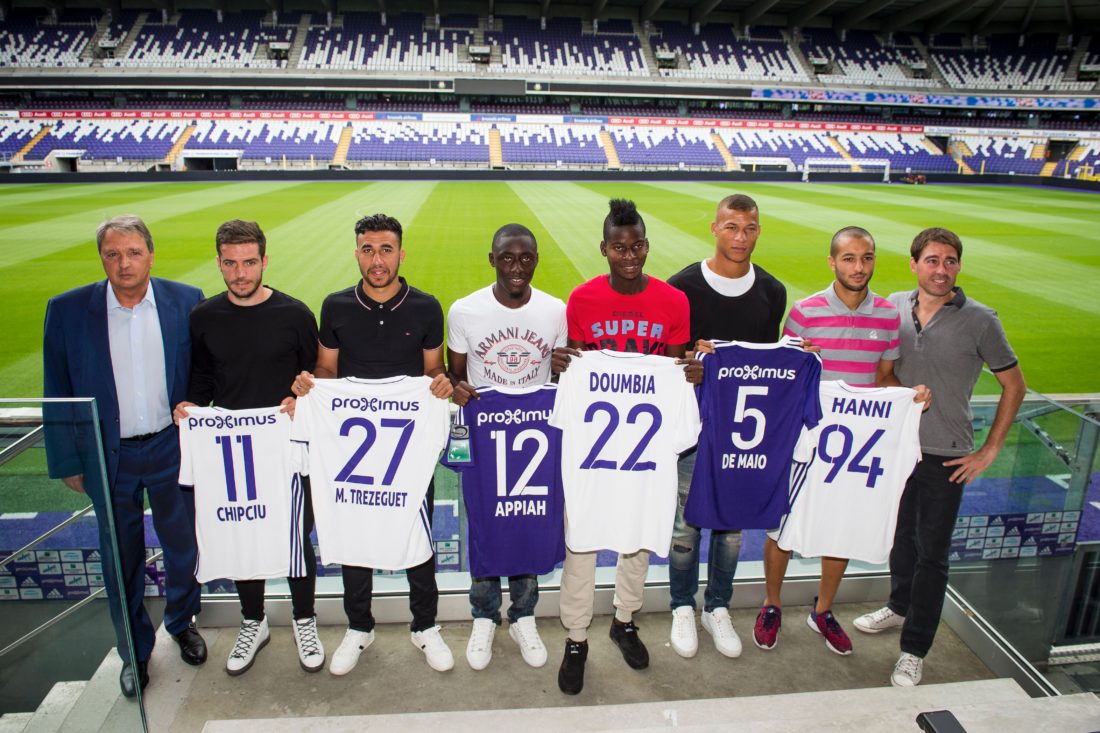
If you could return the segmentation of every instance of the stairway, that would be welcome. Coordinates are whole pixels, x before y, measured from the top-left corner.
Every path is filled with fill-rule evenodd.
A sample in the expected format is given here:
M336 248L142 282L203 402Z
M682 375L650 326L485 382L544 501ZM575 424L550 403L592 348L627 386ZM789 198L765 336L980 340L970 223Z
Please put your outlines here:
M502 150L501 134L496 125L493 125L489 132L489 160L491 169L504 169L504 164Z
M1045 143L1037 143L1033 144L1029 153L1028 159L1033 160L1042 160L1046 159L1047 149L1047 144Z
M660 78L660 72L658 63L650 41L649 36L645 35L643 29L635 18L631 23L634 31L635 37L639 44L643 60L647 67L651 77Z
M965 141L961 140L954 140L949 145L949 150L953 159L957 164L962 173L968 175L973 175L975 172L964 158L974 155L973 151Z
M190 125L183 129L181 133L166 156L164 162L173 166L182 152L187 142L197 129L195 125Z
M139 14L133 26L122 41L115 50L114 57L118 59L126 58L130 50L133 46L141 31L148 19L149 13L144 12Z
M304 13L301 17L288 54L287 69L298 68L304 48L306 39L312 22L312 16L308 13Z
M929 153L929 154L938 156L944 154L942 150L927 137L922 137L922 144Z
M1066 157L1067 160L1074 161L1078 161L1084 158L1088 151L1087 145L1077 144Z
M107 14L103 14L96 25L96 29L92 36L82 50L79 57L83 60L88 60L94 63L96 59L96 51L99 42L103 37L110 25Z
M1081 37L1068 63L1066 71L1062 78L1067 81L1078 81L1078 74L1080 65L1086 54L1091 41L1091 36L1087 35Z
M847 161L852 161L856 160L836 137L828 134L826 138L832 147ZM851 168L852 172L861 172L863 167L853 164Z
M331 162L331 167L346 167L347 155L353 136L353 127L349 124L342 129L340 137Z
M933 86L950 87L946 79L943 75L938 63L933 59L931 53L921 40L914 35L912 41L914 47L926 64L927 69Z
M52 131L52 125L44 125L21 149L12 156L12 162L22 162L25 158L42 139Z
M712 131L711 138L714 143L716 148L725 162L725 170L729 171L742 170L740 165L730 151L728 147L717 131Z
M815 84L819 83L817 76L813 69L813 67L799 46L797 42L789 31L784 30L782 34L787 43L793 57L799 66L807 76L810 83Z
M1059 161L1047 161L1044 165L1039 173L1040 177L1051 177L1059 165Z
M613 140L609 132L605 129L601 129L600 134L600 140L607 159L607 170L617 170L621 168L620 160Z

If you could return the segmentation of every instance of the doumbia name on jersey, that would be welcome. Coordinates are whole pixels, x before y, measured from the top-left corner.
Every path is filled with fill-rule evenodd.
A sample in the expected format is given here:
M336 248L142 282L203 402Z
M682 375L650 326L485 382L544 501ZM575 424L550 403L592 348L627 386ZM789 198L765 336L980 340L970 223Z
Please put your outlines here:
M633 373L629 374L591 372L589 375L590 391L595 392L629 393L634 394L655 394L655 380L654 375Z
M420 408L420 402L413 400L406 401L392 400L383 400L376 397L334 397L331 402L330 410L334 412L340 409L357 410L361 412L397 411L417 412Z

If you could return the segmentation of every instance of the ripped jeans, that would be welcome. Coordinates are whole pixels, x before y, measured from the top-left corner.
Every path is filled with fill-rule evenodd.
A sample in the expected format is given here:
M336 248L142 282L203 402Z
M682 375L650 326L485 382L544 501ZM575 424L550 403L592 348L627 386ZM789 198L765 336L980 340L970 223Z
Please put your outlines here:
M688 486L681 480L669 557L669 568L671 608L686 606L696 607L695 598L699 585L699 571L701 530L685 521L684 510L688 495ZM704 594L704 611L712 611L718 608L728 608L732 597L732 584L738 561L741 542L741 530L724 531L712 530L710 536L707 585Z

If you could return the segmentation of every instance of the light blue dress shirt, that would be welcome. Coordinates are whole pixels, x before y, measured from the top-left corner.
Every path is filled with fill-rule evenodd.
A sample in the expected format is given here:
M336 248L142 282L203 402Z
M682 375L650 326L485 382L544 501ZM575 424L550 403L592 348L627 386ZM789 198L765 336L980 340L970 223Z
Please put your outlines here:
M151 281L144 297L133 309L122 307L110 285L106 289L108 325L111 358L119 408L121 437L126 438L158 432L169 426L172 421L168 398L164 349L153 286Z

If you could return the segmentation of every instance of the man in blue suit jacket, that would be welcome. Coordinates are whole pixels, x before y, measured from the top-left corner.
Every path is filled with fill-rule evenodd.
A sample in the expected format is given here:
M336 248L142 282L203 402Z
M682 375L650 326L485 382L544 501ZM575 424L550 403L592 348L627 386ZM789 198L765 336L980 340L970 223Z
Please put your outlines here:
M182 491L178 484L180 458L177 428L172 423L171 406L185 399L190 369L189 312L204 297L198 288L150 276L155 248L147 226L136 216L120 216L101 224L96 234L97 248L108 279L72 290L50 299L46 310L44 348L44 391L46 398L95 397L99 425L91 425L90 410L76 405L46 405L45 422L49 476L90 497L98 517L105 583L124 667L120 680L124 695L132 696L148 682L147 665L156 635L143 602L145 586L144 495L148 491L154 526L164 552L166 603L164 623L179 645L184 662L198 665L206 660L206 647L192 620L199 610L199 587L194 577L196 554L193 496ZM112 508L122 577L115 575L106 510ZM137 670L131 667L122 614L130 618ZM99 466L99 456L92 429L99 429L106 470L106 491Z

